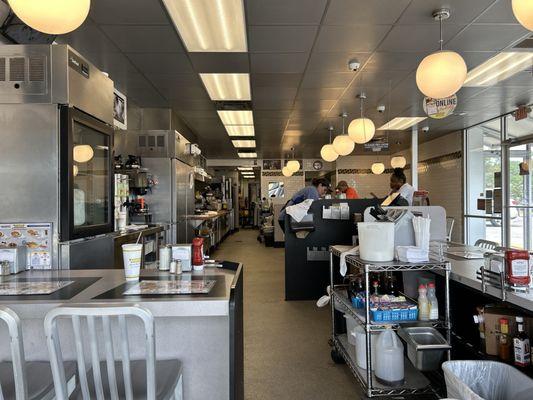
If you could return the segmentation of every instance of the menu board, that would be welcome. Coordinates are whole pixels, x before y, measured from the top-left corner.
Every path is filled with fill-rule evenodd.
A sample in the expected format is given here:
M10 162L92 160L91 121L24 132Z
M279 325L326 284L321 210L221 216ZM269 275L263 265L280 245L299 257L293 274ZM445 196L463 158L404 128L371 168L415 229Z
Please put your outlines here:
M0 246L6 246L10 247L27 246L27 264L29 268L40 269L51 269L52 263L52 223L16 223L14 224L0 224Z
M124 292L123 295L158 295L181 294L208 294L214 286L216 281L212 280L168 280L164 281L142 280Z

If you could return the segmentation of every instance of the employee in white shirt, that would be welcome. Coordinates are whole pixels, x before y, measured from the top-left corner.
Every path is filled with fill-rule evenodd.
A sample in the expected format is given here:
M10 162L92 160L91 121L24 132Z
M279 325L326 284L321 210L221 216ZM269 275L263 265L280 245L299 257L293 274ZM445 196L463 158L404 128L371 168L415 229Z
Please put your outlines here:
M397 193L407 202L409 206L412 206L415 189L411 185L407 183L406 175L405 174L403 168L395 168L390 178L390 187L392 190L391 194Z

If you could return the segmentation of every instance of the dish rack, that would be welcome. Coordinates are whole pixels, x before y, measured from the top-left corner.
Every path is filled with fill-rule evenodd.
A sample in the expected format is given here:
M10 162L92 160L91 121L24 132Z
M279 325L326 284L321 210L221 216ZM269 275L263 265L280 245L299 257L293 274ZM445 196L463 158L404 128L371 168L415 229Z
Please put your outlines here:
M436 394L430 382L422 372L418 371L408 359L404 359L405 373L405 383L398 387L392 387L379 383L373 373L371 347L371 334L390 328L397 330L404 326L413 326L432 327L444 330L447 343L451 343L449 284L451 266L449 262L432 260L424 263L407 263L398 261L386 262L369 262L361 259L357 256L346 256L346 264L356 269L364 275L365 289L365 307L360 309L353 307L346 293L346 285L336 285L334 278L338 273L335 269L335 258L340 257L342 251L334 246L330 246L330 273L332 330L331 343L332 347L331 356L335 363L346 363L368 397L428 394ZM417 271L443 271L445 280L445 294L444 315L437 321L424 321L400 320L382 321L374 319L373 315L370 309L370 274L381 272L414 272ZM364 329L366 336L366 370L358 367L356 361L354 351L348 342L347 333L338 332L335 311L342 312L354 318ZM450 349L446 353L448 361L450 358Z

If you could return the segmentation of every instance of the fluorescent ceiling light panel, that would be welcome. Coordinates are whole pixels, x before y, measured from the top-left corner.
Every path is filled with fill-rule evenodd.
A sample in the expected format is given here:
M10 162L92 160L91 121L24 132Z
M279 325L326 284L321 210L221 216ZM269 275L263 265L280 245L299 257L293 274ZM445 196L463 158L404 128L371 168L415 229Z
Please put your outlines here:
M255 148L256 146L256 141L254 140L232 140L232 143L234 147L239 148Z
M253 171L253 167L238 167L238 170L241 171Z
M426 117L397 117L392 120L377 129L378 130L404 130L413 126L428 118Z
M247 52L246 26L244 12L243 0L162 0L188 51L193 52Z
M240 111L231 111L219 110L217 112L224 125L253 125L253 116L252 111L248 110Z
M523 71L532 67L533 59L533 53L527 52L502 52L473 69L468 72L467 77L463 85L467 87L484 87L491 86L512 76L519 72Z
M225 127L227 132L230 137L250 137L255 136L255 132L254 127L253 125L228 125L226 126Z
M251 100L251 95L249 73L199 73L200 77L209 94L211 100L218 101L247 101Z
M238 152L238 156L241 158L257 158L257 153L255 152Z
M242 178L247 179L255 179L255 176L245 176Z

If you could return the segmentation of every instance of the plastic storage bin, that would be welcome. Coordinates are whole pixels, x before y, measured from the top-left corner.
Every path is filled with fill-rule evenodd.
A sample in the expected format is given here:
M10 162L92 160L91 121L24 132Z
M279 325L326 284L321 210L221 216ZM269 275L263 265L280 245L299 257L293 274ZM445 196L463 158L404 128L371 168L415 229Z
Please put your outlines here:
M533 380L513 367L503 363L491 361L470 361L448 361L442 364L442 368L444 372L448 397L463 400L531 400L533 396Z

